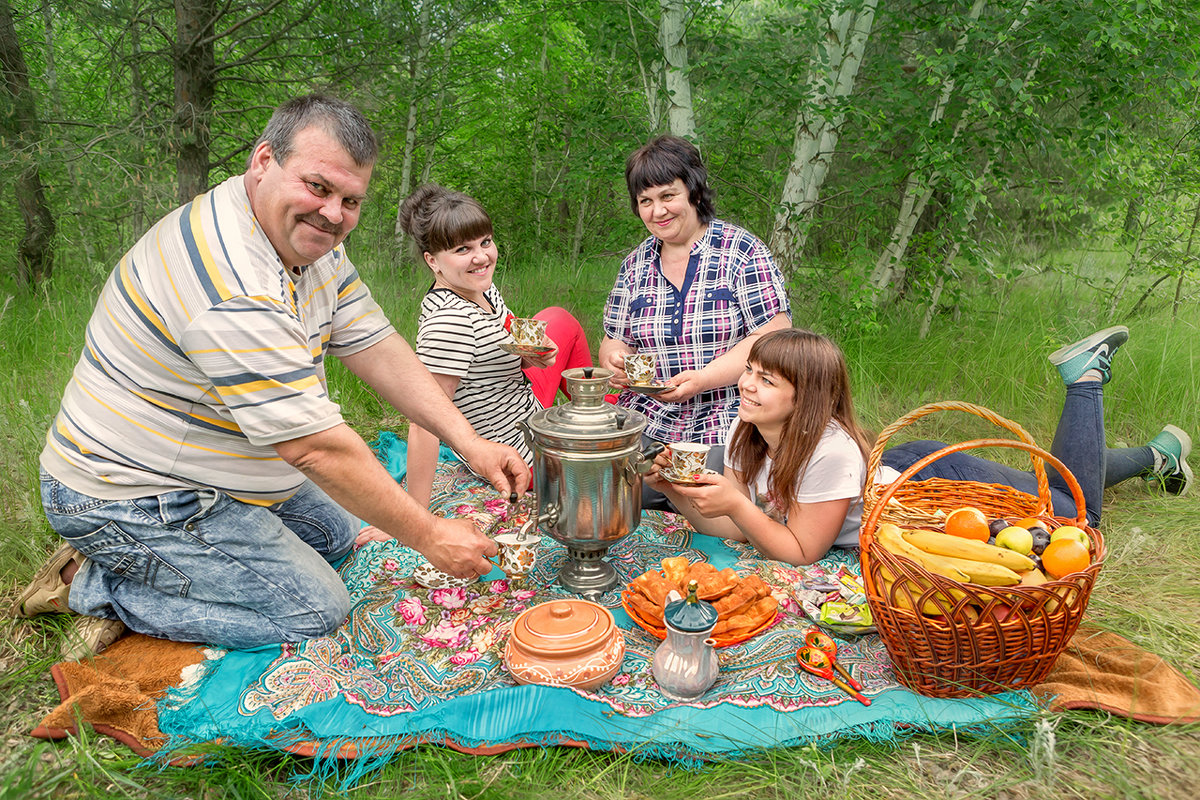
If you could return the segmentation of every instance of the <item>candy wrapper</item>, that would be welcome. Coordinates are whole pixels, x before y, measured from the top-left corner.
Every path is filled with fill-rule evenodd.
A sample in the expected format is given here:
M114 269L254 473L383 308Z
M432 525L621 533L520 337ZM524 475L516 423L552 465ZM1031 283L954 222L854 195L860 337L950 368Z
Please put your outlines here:
M873 626L873 621L868 607L864 604L852 604L841 601L829 601L822 605L820 609L819 622L825 626L839 632L854 633L860 633Z

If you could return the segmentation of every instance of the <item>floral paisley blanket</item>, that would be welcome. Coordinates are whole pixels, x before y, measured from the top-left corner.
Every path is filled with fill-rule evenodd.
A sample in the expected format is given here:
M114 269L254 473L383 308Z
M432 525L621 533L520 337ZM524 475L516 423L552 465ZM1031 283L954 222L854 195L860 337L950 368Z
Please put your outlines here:
M803 576L859 568L856 553L842 550L803 570L757 557L743 546L694 534L681 516L646 511L639 528L609 550L609 559L625 583L673 554L758 574L774 589L783 609L773 626L747 642L719 650L720 673L715 685L695 702L675 702L662 696L649 669L658 641L629 620L615 591L601 598L625 632L627 650L620 673L595 691L517 685L502 666L502 649L513 620L523 609L566 593L552 581L565 556L564 547L546 535L537 566L523 589L509 584L498 571L465 588L425 590L410 579L420 556L396 542L366 544L339 565L354 602L350 617L335 635L298 644L239 651L212 651L196 678L172 693L159 707L159 725L172 740L162 753L176 756L195 743L217 740L248 747L270 747L317 757L317 765L348 757L375 764L398 750L423 743L439 743L469 752L490 753L518 747L563 744L630 752L692 764L707 758L736 756L765 748L832 741L847 735L885 742L915 731L988 729L1018 721L1037 710L1029 695L1020 692L969 700L930 699L912 693L895 682L885 648L877 635L839 640L839 659L863 685L870 707L849 699L830 683L800 669L793 656L811 625L787 590ZM473 518L486 530L506 512L503 500L458 463L440 464L433 499L445 515ZM403 474L403 442L385 434L376 445L382 461L397 475Z

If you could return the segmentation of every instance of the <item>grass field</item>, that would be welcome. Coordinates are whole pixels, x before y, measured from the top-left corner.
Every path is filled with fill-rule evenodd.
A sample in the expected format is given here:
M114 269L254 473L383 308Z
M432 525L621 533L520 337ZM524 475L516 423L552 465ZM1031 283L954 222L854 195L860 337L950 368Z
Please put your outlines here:
M629 757L556 748L474 758L431 746L402 754L347 795L366 798L791 798L806 794L850 798L1193 798L1200 787L1200 726L1154 727L1090 711L1034 719L1021 727L979 735L915 736L892 748L849 740L830 749L804 748L764 753L748 761L713 764L696 773ZM875 431L923 402L956 399L977 402L1021 423L1048 448L1062 399L1061 381L1044 356L1058 346L1111 323L1129 324L1133 337L1117 357L1105 397L1109 443L1143 444L1168 421L1200 436L1200 296L1193 280L1176 315L1165 291L1133 319L1108 317L1108 298L1094 289L1120 264L1112 255L1060 252L1016 281L970 284L958 306L937 316L928 339L916 338L923 310L903 305L871 316L805 274L796 281L795 322L835 335L851 362L860 415ZM303 758L218 749L208 766L160 772L144 766L123 746L93 734L55 744L39 743L26 734L58 699L47 669L55 662L62 619L43 618L29 622L5 620L0 650L0 701L8 706L0 762L0 798L275 798L333 794L332 784L290 784L289 775L308 770ZM54 537L42 517L37 492L37 453L82 343L82 332L104 275L62 268L56 280L39 296L0 299L0 430L6 453L0 478L0 592L9 600L54 547ZM1185 498L1163 497L1139 480L1108 491L1102 527L1111 553L1093 595L1088 620L1153 650L1200 683L1200 490ZM601 307L617 262L609 258L573 268L551 263L508 265L497 279L507 300L518 313L554 302L577 313L596 342ZM428 277L359 257L360 269L401 332L410 336ZM402 430L404 419L333 366L329 386L353 426L369 441L381 429ZM914 432L921 438L972 439L989 431L976 419L937 415Z

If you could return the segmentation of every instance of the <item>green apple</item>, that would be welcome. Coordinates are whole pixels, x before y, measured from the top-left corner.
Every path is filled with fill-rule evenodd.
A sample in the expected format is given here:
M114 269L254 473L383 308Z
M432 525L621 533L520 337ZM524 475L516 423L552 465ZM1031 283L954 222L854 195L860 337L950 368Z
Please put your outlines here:
M1029 555L1033 548L1033 536L1027 529L1017 526L1010 526L1000 531L996 536L996 546L1008 549L1024 555Z
M1052 532L1050 538L1051 542L1066 538L1074 539L1090 550L1090 539L1085 531L1076 526L1070 525L1065 525L1058 528Z

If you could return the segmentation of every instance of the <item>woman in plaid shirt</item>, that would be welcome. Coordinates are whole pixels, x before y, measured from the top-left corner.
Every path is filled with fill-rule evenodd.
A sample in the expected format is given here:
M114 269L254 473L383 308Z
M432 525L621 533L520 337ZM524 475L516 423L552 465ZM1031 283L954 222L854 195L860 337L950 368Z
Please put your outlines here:
M645 438L665 442L691 441L711 444L708 467L721 470L724 438L738 411L737 383L755 338L770 331L790 327L790 310L782 276L764 243L745 229L716 218L705 167L695 146L680 137L665 135L655 138L628 157L626 179L632 207L651 235L625 258L604 309L604 338L599 351L600 365L613 371L615 386L629 385L623 368L625 355L638 351L655 355L655 382L673 387L654 396L623 391L618 402L648 417ZM666 498L654 490L643 491L644 508L671 508Z

